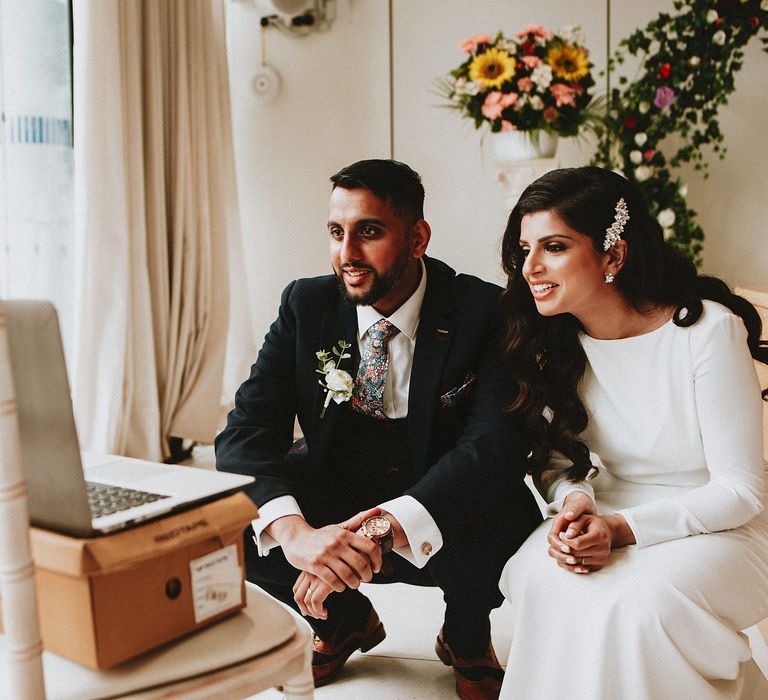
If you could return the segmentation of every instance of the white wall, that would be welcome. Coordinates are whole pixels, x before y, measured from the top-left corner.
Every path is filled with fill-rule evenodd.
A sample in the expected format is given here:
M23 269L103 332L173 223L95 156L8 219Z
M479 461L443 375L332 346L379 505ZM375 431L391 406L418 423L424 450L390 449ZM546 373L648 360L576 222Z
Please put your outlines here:
M228 2L229 51L239 194L250 275L248 282L255 308L256 332L261 338L274 316L282 287L294 277L321 274L329 270L325 226L330 174L361 157L389 157L388 14L385 0L337 0L339 18L329 32L304 38L288 37L273 29L267 31L267 60L282 76L282 92L272 104L256 102L249 83L260 61L258 16L254 10L238 2ZM459 64L458 42L470 34L500 30L510 33L533 21L554 30L572 22L581 24L597 71L605 66L606 0L560 1L534 4L504 0L393 0L394 42L394 156L420 171L426 188L426 216L434 230L429 252L459 269L501 282L498 260L498 242L507 217L488 140L451 110L439 107L443 101L434 92L434 80ZM768 211L766 196L768 141L763 123L768 109L768 95L763 88L768 59L754 39L729 106L722 110L721 122L729 152L725 162L712 161L710 180L685 170L690 200L706 233L705 270L725 277L729 283L768 287L768 247L764 244ZM663 11L672 11L672 0L612 0L612 44ZM589 161L591 146L562 140L557 154L562 165L580 165ZM605 86L598 76L598 90Z

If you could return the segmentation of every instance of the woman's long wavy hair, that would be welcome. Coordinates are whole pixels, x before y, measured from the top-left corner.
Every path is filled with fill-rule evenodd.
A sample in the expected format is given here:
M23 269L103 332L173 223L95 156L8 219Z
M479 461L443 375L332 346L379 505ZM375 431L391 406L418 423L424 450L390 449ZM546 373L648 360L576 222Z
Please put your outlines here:
M529 185L510 214L502 243L502 264L508 280L502 299L506 323L505 353L509 368L517 383L518 392L507 408L519 415L533 445L528 468L536 477L545 469L553 449L573 462L567 473L573 481L584 480L592 467L587 446L578 438L587 426L588 415L577 391L586 367L586 358L578 337L583 328L575 317L567 313L546 317L538 314L529 286L522 273L524 259L519 243L523 216L534 212L553 211L572 229L590 237L597 254L602 255L606 229L613 223L617 201L624 197L630 217L621 235L627 244L625 263L615 278L615 286L637 310L646 310L661 307L675 307L673 319L678 326L691 326L701 317L703 298L719 302L741 317L747 329L749 350L755 359L768 363L768 348L760 341L761 323L758 313L750 303L731 292L723 281L714 277L698 275L694 264L679 251L665 242L660 224L650 215L639 189L625 178L611 171L595 167L552 170Z

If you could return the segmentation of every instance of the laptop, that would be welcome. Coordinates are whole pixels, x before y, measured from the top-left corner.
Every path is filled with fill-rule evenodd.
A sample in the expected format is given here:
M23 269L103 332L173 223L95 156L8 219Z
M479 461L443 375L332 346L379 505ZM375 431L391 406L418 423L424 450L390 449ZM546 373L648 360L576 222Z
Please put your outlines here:
M163 464L125 457L81 454L77 435L57 314L54 305L46 301L8 300L0 304L6 319L12 374L15 388L22 462L26 473L30 519L33 525L77 536L94 536L130 526L168 513L185 509L236 492L252 482L253 477L204 469Z

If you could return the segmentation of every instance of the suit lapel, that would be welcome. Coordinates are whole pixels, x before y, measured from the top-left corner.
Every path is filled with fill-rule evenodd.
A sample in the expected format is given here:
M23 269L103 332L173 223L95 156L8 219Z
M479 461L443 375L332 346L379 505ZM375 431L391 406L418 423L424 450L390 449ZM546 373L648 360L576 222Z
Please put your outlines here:
M455 327L451 319L453 304L453 293L448 278L453 276L427 261L427 285L418 328L410 383L407 421L414 466L421 471L424 467L428 450L443 370L453 339Z
M359 353L357 339L357 318L355 308L340 296L336 308L324 314L321 320L321 348L329 352L337 345L341 339L351 344L350 350L352 357L344 361L340 368L346 371L354 378L356 374L359 362ZM324 452L340 409L340 405L331 400L322 419L320 417L326 397L323 387L318 382L315 397L314 411L315 439L320 450ZM318 380L322 379L321 374L315 374Z

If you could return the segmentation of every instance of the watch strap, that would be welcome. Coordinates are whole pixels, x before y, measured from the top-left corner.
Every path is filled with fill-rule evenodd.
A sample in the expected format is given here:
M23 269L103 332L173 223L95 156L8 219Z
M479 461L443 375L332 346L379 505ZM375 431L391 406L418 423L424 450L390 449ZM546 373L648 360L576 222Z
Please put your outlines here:
M381 537L373 538L380 544L381 550L382 555L389 553L393 549L394 539L394 533L391 531L385 535Z

